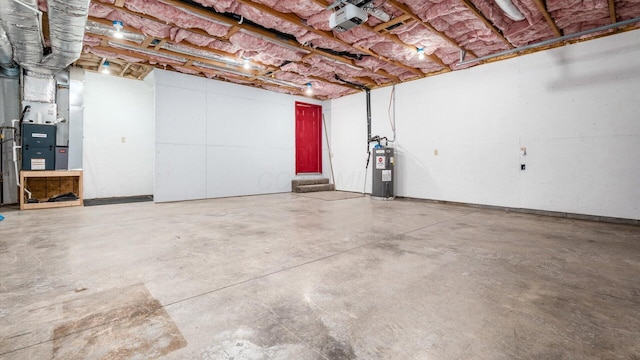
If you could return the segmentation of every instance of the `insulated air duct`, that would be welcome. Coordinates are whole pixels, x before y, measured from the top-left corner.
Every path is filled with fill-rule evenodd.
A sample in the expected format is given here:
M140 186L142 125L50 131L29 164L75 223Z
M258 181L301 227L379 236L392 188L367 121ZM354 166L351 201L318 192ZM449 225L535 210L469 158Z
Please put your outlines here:
M43 41L41 21L41 17L42 13L37 9L37 0L0 0L0 15L6 34L14 49L13 58L17 63L26 68L30 68L41 61L43 57Z
M84 27L87 20L89 5L89 0L47 0L50 34L51 50L51 54L44 58L41 66L53 72L56 72L65 68L75 61L80 57L82 49L84 34Z
M525 17L520 11L512 2L511 0L495 0L496 4L502 9L506 16L515 21L520 21L524 19Z
M19 68L17 64L13 61L13 50L10 42L3 27L0 24L0 74L10 77L17 77L19 74Z
M65 68L78 59L81 53L84 34L84 28L88 14L89 0L47 0L51 48L45 50L42 32L42 16L36 0L0 0L0 16L3 20L6 34L14 49L13 57L19 65L31 71L52 74Z

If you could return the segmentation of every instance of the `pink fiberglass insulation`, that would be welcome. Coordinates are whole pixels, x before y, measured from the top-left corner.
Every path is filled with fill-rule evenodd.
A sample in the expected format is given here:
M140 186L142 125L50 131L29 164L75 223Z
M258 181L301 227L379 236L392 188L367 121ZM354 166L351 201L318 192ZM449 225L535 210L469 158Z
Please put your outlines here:
M200 74L200 72L192 69L183 67L176 65L171 65L172 68L178 71L186 74L193 75Z
M230 42L226 41L215 40L209 44L208 47L218 50L226 52L230 54L234 54L240 50L240 48Z
M285 0L254 0L255 3L259 3L267 6L277 11L284 13L293 13L301 18L306 18L315 14L323 10L325 8L311 1Z
M391 31L392 34L396 34L402 41L408 44L423 48L426 54L433 54L438 49L442 47L452 47L457 48L452 45L445 39L439 35L432 32L417 22L414 22L407 25L399 27Z
M325 10L309 17L308 17L306 21L308 25L313 27L316 29L326 31L330 31L331 29L329 25L329 19L333 11L331 10Z
M111 8L100 4L92 2L89 6L89 16L91 16L99 18L104 18L112 12L115 11Z
M323 37L323 36L310 31L305 34L296 38L297 39L299 43L304 45L314 41Z
M381 69L388 64L376 58L369 56L365 56L367 57L363 57L363 59L354 61L356 64L364 68L370 69L375 72Z
M313 67L302 64L292 62L281 67L282 70L285 71L297 73L303 76L307 76L307 77L312 75L326 79L332 79L334 75L334 72L324 70L324 71L317 67Z
M48 7L47 0L38 0L37 3L38 9L41 11L46 12L48 11Z
M263 64L277 67L281 65L285 61L281 56L275 55L268 53L264 52L266 53L258 53L254 54L251 56L244 56ZM299 59L297 60L292 60L294 61L298 61Z
M127 0L124 6L128 9L139 13L150 15L156 18L172 22L181 28L196 28L204 30L210 35L220 37L226 35L230 27L213 22L187 13L174 6L151 0Z
M280 93L292 94L296 94L296 92L290 89L277 86L273 85L263 84L259 85L264 89L270 91L272 91Z
M436 50L435 55L439 57L444 63L449 65L451 69L458 68L456 64L460 61L460 49L453 47L444 47ZM466 55L468 59L470 55Z
M243 32L237 32L229 38L230 42L236 46L247 51L251 51L262 52L266 50L272 44L264 40Z
M200 46L206 47L216 40L213 38L194 33L190 31L174 27L170 29L170 39L178 44L184 40L192 44Z
M307 33L307 30L302 27L286 21L248 5L241 4L237 9L236 13L243 16L248 19L267 28L276 29L284 33L292 35L295 37L302 36Z
M100 46L101 42L101 38L89 35L86 32L83 39L83 45L91 47L96 46Z
M196 0L194 1L203 5L204 6L214 8L218 12L227 12L234 13L238 6L238 3L234 0Z
M117 20L122 21L125 25L139 30L145 34L162 38L169 38L171 26L147 19L138 16L112 9L96 3L90 3L89 15L98 18L105 18L112 21Z
M538 22L531 25L525 23L518 27L512 26L509 31L505 36L515 47L519 47L557 37L545 19L541 18Z
M575 29L583 27L588 28L590 23L601 23L602 20L609 17L608 0L578 0L577 2L574 0L569 1L565 0L549 0L547 3L548 10L558 26L568 34L575 32ZM570 26L571 30L567 31Z
M385 37L364 27L355 27L343 33L336 33L335 36L340 39L348 43L352 43L354 47L358 47L368 49L372 47L372 46L381 42L387 41Z
M580 23L575 23L568 26L564 29L565 34L571 34L592 29L598 27L608 25L611 23L609 18L603 18L598 20L592 21L588 21ZM581 37L582 39L590 37L596 35L605 33L608 31L604 31L606 32L595 33Z
M407 61L413 58L418 56L417 50L408 48L388 40L375 45L370 49L383 56L389 59L399 61Z
M477 54L487 54L508 49L510 47L501 40L461 2L457 0L445 0L437 2L429 1L414 1L402 0L401 1L411 8L423 21L428 22L437 30L443 32L450 37L456 40L461 46L473 51Z
M619 20L625 20L633 18L640 16L640 1L636 0L617 0L616 3L616 13ZM636 24L636 26L640 26L640 24Z
M319 38L311 42L314 47L320 48L324 48L329 49L340 52L345 52L356 53L352 48L342 44L337 41L333 39L327 38Z

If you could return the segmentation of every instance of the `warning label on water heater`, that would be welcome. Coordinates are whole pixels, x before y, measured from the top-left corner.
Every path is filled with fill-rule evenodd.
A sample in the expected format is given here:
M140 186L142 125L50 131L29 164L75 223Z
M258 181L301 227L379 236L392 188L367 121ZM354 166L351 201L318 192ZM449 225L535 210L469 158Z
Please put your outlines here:
M386 161L386 157L384 156L376 156L376 169L385 169Z
M382 173L382 181L384 182L388 182L392 181L392 171L390 170L383 170Z

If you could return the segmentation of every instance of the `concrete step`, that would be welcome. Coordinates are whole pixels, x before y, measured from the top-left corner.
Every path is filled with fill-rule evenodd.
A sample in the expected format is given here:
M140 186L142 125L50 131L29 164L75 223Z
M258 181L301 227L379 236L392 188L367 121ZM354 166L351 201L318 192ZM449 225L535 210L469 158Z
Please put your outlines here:
M329 179L327 178L317 178L315 179L298 179L292 180L292 191L295 191L296 186L304 185L329 184Z
M293 189L294 192L299 193L315 192L322 191L334 191L334 188L335 189L333 184L312 184L310 185L300 185Z

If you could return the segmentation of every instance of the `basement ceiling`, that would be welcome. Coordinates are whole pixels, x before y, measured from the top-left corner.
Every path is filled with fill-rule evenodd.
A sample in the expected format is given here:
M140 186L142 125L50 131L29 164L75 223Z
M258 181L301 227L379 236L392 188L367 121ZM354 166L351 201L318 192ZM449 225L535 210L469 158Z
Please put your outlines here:
M154 67L286 93L304 95L307 84L311 84L314 97L321 99L336 98L361 91L362 87L375 88L458 70L488 62L638 28L638 22L554 43L549 40L640 17L640 0L482 0L357 0L333 2L321 0L91 0L82 53L75 65L90 70L101 70L107 61L112 74L141 79ZM366 13L369 19L345 32L330 28L330 16L336 9L353 5ZM545 41L545 45L486 60L459 65L461 59L467 61ZM122 22L121 39L115 37L114 21ZM506 3L515 13L507 14L497 3ZM40 10L46 11L46 1L39 1Z

